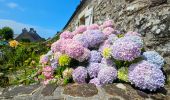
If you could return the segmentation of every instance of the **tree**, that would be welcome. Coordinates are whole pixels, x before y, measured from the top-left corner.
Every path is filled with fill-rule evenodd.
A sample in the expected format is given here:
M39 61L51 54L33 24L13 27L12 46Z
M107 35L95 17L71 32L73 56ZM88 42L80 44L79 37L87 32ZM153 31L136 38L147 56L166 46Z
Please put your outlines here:
M14 32L13 31L10 27L4 27L2 28L0 33L5 40L13 39Z

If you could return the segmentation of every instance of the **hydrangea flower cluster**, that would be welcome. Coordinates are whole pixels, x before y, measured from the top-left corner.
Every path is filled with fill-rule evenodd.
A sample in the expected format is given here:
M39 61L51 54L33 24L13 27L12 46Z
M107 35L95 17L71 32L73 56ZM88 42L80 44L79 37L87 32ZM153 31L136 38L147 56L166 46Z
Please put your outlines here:
M131 65L129 69L129 76L128 74L129 81L137 87L139 87L141 89L147 89L151 91L155 91L155 90L164 86L165 80L165 76L164 76L162 71L157 67L154 66L158 66L147 61L142 61L140 62L136 64Z
M103 67L101 63L89 63L91 64L87 67L88 73L90 77L90 78L94 78L97 77L99 72L102 67Z
M111 83L115 80L117 79L117 70L113 67L105 67L101 69L98 74L98 78L101 84L107 84Z
M105 40L104 34L100 31L98 30L89 30L85 32L84 35L84 37L85 35L88 41L86 42L89 44L89 48L92 47L96 47L97 46Z
M82 83L86 83L87 73L87 69L84 67L80 66L76 68L73 72L72 76L74 81L81 84Z
M89 62L97 62L95 63L101 62L102 57L100 52L96 51L97 50L92 50L90 53L90 57Z
M158 54L157 52L153 51L147 51L143 53L143 55L144 59L151 63L158 65L159 68L163 68L161 67L163 66L165 61L164 61L163 57Z
M76 34L81 34L87 30L87 26L83 25L82 25L78 27L75 31Z
M65 82L71 82L72 80L78 84L89 83L93 84L99 87L104 85L113 83L115 80L122 81L132 84L141 89L147 89L151 91L154 91L159 88L164 86L165 81L165 77L162 71L164 64L164 59L157 52L153 51L149 51L143 52L144 46L143 40L140 34L136 32L132 32L122 33L118 30L115 27L112 20L106 20L102 25L94 24L88 26L82 25L77 28L73 31L65 31L60 35L60 39L55 42L51 45L51 50L46 54L41 56L40 61L41 66L42 64L42 73L45 77L44 84L48 84L51 81L55 81L59 78Z
M68 31L63 32L60 36L60 39L72 39L74 35L74 34Z
M89 25L87 28L87 30L99 30L99 25L97 24L91 24L93 25Z
M59 60L59 65L62 66L68 66L70 64L71 60L71 58L67 55L65 54L60 56L58 62Z
M128 61L132 61L136 58L138 58L141 54L141 48L137 45L139 44L133 43L135 42L128 40L130 41L126 41L119 39L116 41L115 41L112 47L112 55L115 59L119 60Z

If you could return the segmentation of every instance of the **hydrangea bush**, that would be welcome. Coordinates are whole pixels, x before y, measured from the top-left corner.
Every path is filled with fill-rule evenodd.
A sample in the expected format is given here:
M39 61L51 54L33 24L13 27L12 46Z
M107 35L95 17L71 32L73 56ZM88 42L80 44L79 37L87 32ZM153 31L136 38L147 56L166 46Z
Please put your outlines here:
M44 84L48 84L51 82L62 82L64 83L75 82L79 84L88 83L94 84L99 87L106 84L110 84L114 82L121 82L123 81L144 90L146 89L151 91L155 91L160 88L164 86L165 82L165 77L162 71L162 67L164 66L164 61L163 57L159 55L156 51L147 51L143 52L144 50L144 45L143 40L140 34L136 32L131 32L123 33L117 29L112 20L106 20L102 25L94 24L88 26L82 25L77 28L73 31L65 31L60 35L60 39L55 42L51 45L51 50L46 54L41 56L40 61L42 68L40 72L45 77L41 80Z

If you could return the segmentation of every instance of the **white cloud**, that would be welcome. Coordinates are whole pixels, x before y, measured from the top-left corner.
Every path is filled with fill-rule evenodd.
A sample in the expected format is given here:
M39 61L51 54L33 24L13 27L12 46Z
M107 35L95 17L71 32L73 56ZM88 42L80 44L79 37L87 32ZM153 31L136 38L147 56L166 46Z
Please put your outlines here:
M32 25L22 23L11 20L5 19L0 19L0 28L7 26L11 27L14 31L16 35L17 34L20 34L21 33L23 28L27 28L29 31L29 28L34 28L40 36L46 38L54 36L56 32L56 30L52 29L48 29L43 27Z
M7 2L7 7L12 8L13 9L18 7L19 5L18 4L13 2L9 2L8 4Z

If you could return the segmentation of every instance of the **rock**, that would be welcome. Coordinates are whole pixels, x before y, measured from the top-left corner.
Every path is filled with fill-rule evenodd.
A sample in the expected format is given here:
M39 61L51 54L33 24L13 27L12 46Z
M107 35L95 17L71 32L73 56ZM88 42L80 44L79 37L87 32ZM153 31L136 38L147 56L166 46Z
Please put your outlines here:
M126 86L121 83L117 84L116 86L121 89L126 90Z
M106 84L108 85L104 85L103 87L106 93L109 93L107 94L111 95L115 97L116 96L124 98L126 100L131 100L131 98L126 94L125 90L123 90L119 88L114 84Z
M43 96L48 96L52 95L54 91L57 87L57 85L53 84L49 84L45 86L45 89L44 87L41 93Z
M71 84L67 86L64 88L63 94L72 96L77 97L90 97L98 94L98 91L95 85L91 84Z
M164 3L167 3L167 0L150 0L151 2L151 6L156 6L160 5Z
M35 85L25 86L11 87L13 88L9 87L11 88L7 88L3 91L2 96L8 99L8 98L12 98L16 96L20 96L31 95L39 89L40 85L36 84Z

